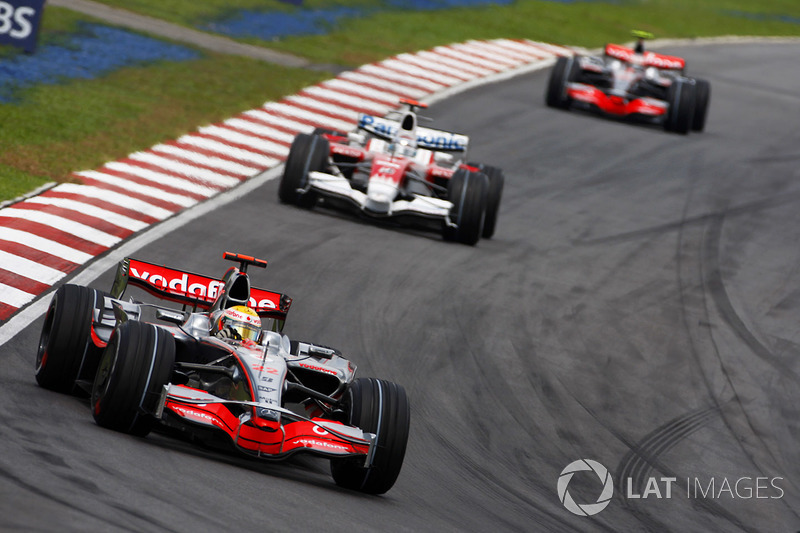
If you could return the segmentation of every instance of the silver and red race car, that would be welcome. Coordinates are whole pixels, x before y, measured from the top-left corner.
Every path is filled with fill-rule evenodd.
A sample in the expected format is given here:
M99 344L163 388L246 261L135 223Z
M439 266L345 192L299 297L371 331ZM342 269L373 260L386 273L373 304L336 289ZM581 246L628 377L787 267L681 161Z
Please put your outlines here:
M89 396L92 413L97 425L137 436L146 436L153 428L175 433L215 446L262 459L281 460L298 453L310 453L329 458L334 481L340 486L372 494L386 493L395 483L403 462L409 430L410 406L403 386L379 379L355 377L356 367L337 350L310 343L292 341L280 332L292 301L286 295L251 287L246 267L266 267L266 260L226 252L223 258L240 263L217 279L130 258L121 261L110 293L78 285L65 284L55 292L45 318L37 354L35 375L39 386L62 393ZM236 308L252 313L251 335L243 336L215 330L223 316L236 315ZM182 309L121 299L128 285L136 286L161 299L184 304ZM145 321L149 314L162 323Z
M402 109L391 113L386 118L360 114L356 130L348 133L317 128L312 134L298 134L292 143L279 188L279 199L284 203L310 208L321 198L329 205L351 208L368 217L398 221L441 230L445 239L473 245L482 237L489 238L494 234L504 182L503 171L497 167L465 162L469 141L468 136L418 126L417 109L427 106L414 100L401 99Z
M665 130L685 134L691 131L704 131L710 98L710 85L708 81L684 76L685 59L644 50L642 32L633 32L640 40L636 47L632 48L614 44L607 44L603 56L580 56L559 57L551 71L545 99L548 106L565 109L573 107L597 111L615 117L636 119L663 125Z

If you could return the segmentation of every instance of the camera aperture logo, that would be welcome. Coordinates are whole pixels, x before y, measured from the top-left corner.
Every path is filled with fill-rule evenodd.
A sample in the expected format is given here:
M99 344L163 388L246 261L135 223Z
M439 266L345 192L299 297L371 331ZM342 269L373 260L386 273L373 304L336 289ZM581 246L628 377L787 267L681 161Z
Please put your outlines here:
M613 481L606 467L596 461L589 459L581 459L571 463L564 468L559 477L557 485L558 497L567 510L579 516L592 516L602 511L610 502L613 495ZM576 503L568 491L568 486L574 474L580 471L592 471L597 475L603 486L602 491L596 502L580 504Z

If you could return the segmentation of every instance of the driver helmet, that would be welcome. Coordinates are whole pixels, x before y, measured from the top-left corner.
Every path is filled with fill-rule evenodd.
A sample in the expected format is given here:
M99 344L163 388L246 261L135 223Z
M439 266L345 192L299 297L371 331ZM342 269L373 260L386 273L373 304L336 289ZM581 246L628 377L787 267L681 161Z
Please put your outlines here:
M226 308L219 316L214 326L215 334L220 337L231 338L238 340L246 340L257 341L261 331L261 320L257 313L252 309L243 305Z

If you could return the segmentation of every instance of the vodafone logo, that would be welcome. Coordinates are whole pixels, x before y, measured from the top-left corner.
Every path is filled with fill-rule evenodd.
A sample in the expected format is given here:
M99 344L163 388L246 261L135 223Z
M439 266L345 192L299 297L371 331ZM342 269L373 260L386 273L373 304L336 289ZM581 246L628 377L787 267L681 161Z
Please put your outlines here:
M557 485L558 497L567 510L574 514L581 516L592 516L602 511L609 503L613 495L613 481L606 467L596 461L589 459L581 459L571 463L564 468L559 477ZM568 491L568 486L575 472L581 471L592 471L597 475L603 486L602 491L595 503L583 504L576 503Z
M196 298L211 303L217 298L224 285L221 281L198 275L166 268L142 262L131 260L130 271L129 275L157 288L171 292ZM278 305L272 298L264 297L253 297L253 295L266 295L266 291L252 288L248 305L252 308L259 310L272 309L278 309Z

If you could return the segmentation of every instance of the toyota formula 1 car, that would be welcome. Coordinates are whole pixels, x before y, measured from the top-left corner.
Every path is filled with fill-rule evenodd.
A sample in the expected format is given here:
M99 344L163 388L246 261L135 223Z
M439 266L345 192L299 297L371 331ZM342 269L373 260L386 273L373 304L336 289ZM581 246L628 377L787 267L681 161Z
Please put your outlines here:
M489 238L494 234L504 182L503 171L495 167L465 162L469 140L467 136L418 126L417 108L427 107L413 100L402 99L403 109L391 113L384 118L363 114L359 115L357 128L350 133L320 129L311 134L298 134L292 144L279 188L279 199L284 203L311 208L320 197L327 203L352 208L368 217L408 222L441 230L445 239L473 245L482 237Z
M224 258L240 263L217 279L129 258L121 261L110 293L88 287L66 284L55 292L45 318L37 354L35 376L41 387L64 393L89 395L92 415L99 426L143 437L154 428L257 458L281 460L298 453L310 453L329 458L334 481L340 486L378 495L392 488L403 462L409 430L410 406L403 387L381 379L355 378L356 367L337 350L311 343L291 341L280 333L292 300L285 295L249 286L247 266L266 267L267 261L225 252ZM121 299L128 285L137 286L160 299L184 304L181 309ZM247 321L247 329L218 328L229 316ZM158 322L143 321L144 316L153 314Z
M685 59L644 50L640 33L635 33L641 40L635 49L613 44L606 45L604 56L583 56L559 57L552 70L546 92L546 104L551 107L567 109L573 107L597 111L611 116L637 119L649 122L662 124L665 130L685 134L691 130L699 132L704 130L710 97L710 85L708 81L684 76Z

